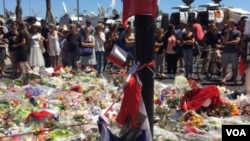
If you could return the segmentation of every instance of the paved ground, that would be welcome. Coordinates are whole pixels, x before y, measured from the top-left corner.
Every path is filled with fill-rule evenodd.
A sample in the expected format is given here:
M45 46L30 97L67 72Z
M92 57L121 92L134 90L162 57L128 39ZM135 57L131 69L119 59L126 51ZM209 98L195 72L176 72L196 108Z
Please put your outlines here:
M242 92L245 89L244 86L233 86L233 83L231 82L227 82L225 86L231 90ZM200 83L204 86L215 84L216 85L220 85L220 78L219 78L217 76L213 77L210 81L202 82ZM105 71L103 75L108 79L109 79L109 80L113 78L113 74L117 74L117 70L115 68L112 72L109 71ZM158 78L154 78L157 80L163 83L173 83L174 81L174 79ZM6 71L9 75L11 71L10 66L10 60L8 59L5 60L6 64ZM197 79L197 76L194 72L194 79ZM240 83L240 77L238 77L238 83ZM180 74L181 73L177 74L180 75ZM197 63L194 65L195 66Z
M222 85L220 84L221 80L221 77L215 76L213 76L209 81L205 81L201 82L199 81L202 85L202 86L213 85ZM240 92L244 92L245 88L245 86L239 85L235 86L233 83L234 82L227 82L225 86L231 90ZM157 80L163 83L173 83L174 81L174 79L160 78L155 78L155 80ZM112 74L116 74L117 70L114 69L112 72L108 71L107 73L107 70L104 74L105 77L109 79L112 79ZM194 79L198 81L198 78L196 72L196 70L194 69L194 75L193 73ZM240 76L238 76L237 81L238 79L237 83L239 84L241 83L240 78ZM229 76L231 72L231 70L230 66L228 70ZM197 62L196 64L195 62L194 67L195 69L197 64ZM179 73L176 75L181 75L181 73Z

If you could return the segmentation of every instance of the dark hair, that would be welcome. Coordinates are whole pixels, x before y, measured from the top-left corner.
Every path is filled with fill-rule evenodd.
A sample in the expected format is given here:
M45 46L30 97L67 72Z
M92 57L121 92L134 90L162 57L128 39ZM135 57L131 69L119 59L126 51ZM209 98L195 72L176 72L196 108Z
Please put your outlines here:
M10 27L17 26L18 24L18 22L12 22L10 25Z
M91 24L91 21L90 20L86 20L86 23Z
M243 16L239 19L242 20L240 21L245 20L249 18L246 16Z
M173 31L175 27L174 25L170 24L169 23L168 30L169 31Z
M40 22L43 23L41 22L46 23L46 20L45 19L41 19Z
M192 25L191 24L187 24L186 23L185 28L192 28Z
M118 25L113 24L115 25L110 25L110 31L112 31L116 30L117 26Z

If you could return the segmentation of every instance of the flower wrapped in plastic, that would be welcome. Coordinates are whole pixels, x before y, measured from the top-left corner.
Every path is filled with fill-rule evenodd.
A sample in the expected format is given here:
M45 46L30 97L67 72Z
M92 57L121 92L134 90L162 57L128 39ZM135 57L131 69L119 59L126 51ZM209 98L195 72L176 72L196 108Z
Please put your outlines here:
M241 114L244 115L250 115L250 96L248 95L242 95L238 97L236 101L236 104L239 108L241 110Z
M188 81L185 76L181 75L177 76L176 75L174 82L174 88L181 93L183 93L183 94L188 91L192 89L190 86Z
M183 125L184 125L188 124L192 126L197 127L201 126L204 122L204 121L203 117L196 113L195 111L191 110L189 111L188 111L181 116L180 121Z

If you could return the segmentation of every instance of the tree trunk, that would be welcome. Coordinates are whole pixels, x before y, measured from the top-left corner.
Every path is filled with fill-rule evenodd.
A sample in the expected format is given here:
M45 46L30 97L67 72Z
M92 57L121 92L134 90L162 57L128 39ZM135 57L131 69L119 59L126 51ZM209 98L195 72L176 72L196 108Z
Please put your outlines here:
M22 22L22 11L21 4L21 0L17 0L16 3L17 1L17 5L15 10L16 16L16 21L20 22L21 20Z
M46 0L46 21L49 23L53 23L54 24L55 23L53 17L51 10L51 0Z

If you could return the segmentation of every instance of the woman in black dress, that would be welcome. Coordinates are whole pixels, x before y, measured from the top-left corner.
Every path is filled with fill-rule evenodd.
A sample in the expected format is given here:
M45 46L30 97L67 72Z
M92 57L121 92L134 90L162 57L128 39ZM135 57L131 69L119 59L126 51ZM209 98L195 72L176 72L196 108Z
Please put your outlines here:
M15 41L15 44L11 47L17 48L17 53L16 60L18 63L22 74L28 73L27 72L29 69L30 71L30 68L27 62L28 60L28 50L27 46L29 37L29 33L26 25L24 24L26 23L20 22L18 25L18 31L19 31Z

